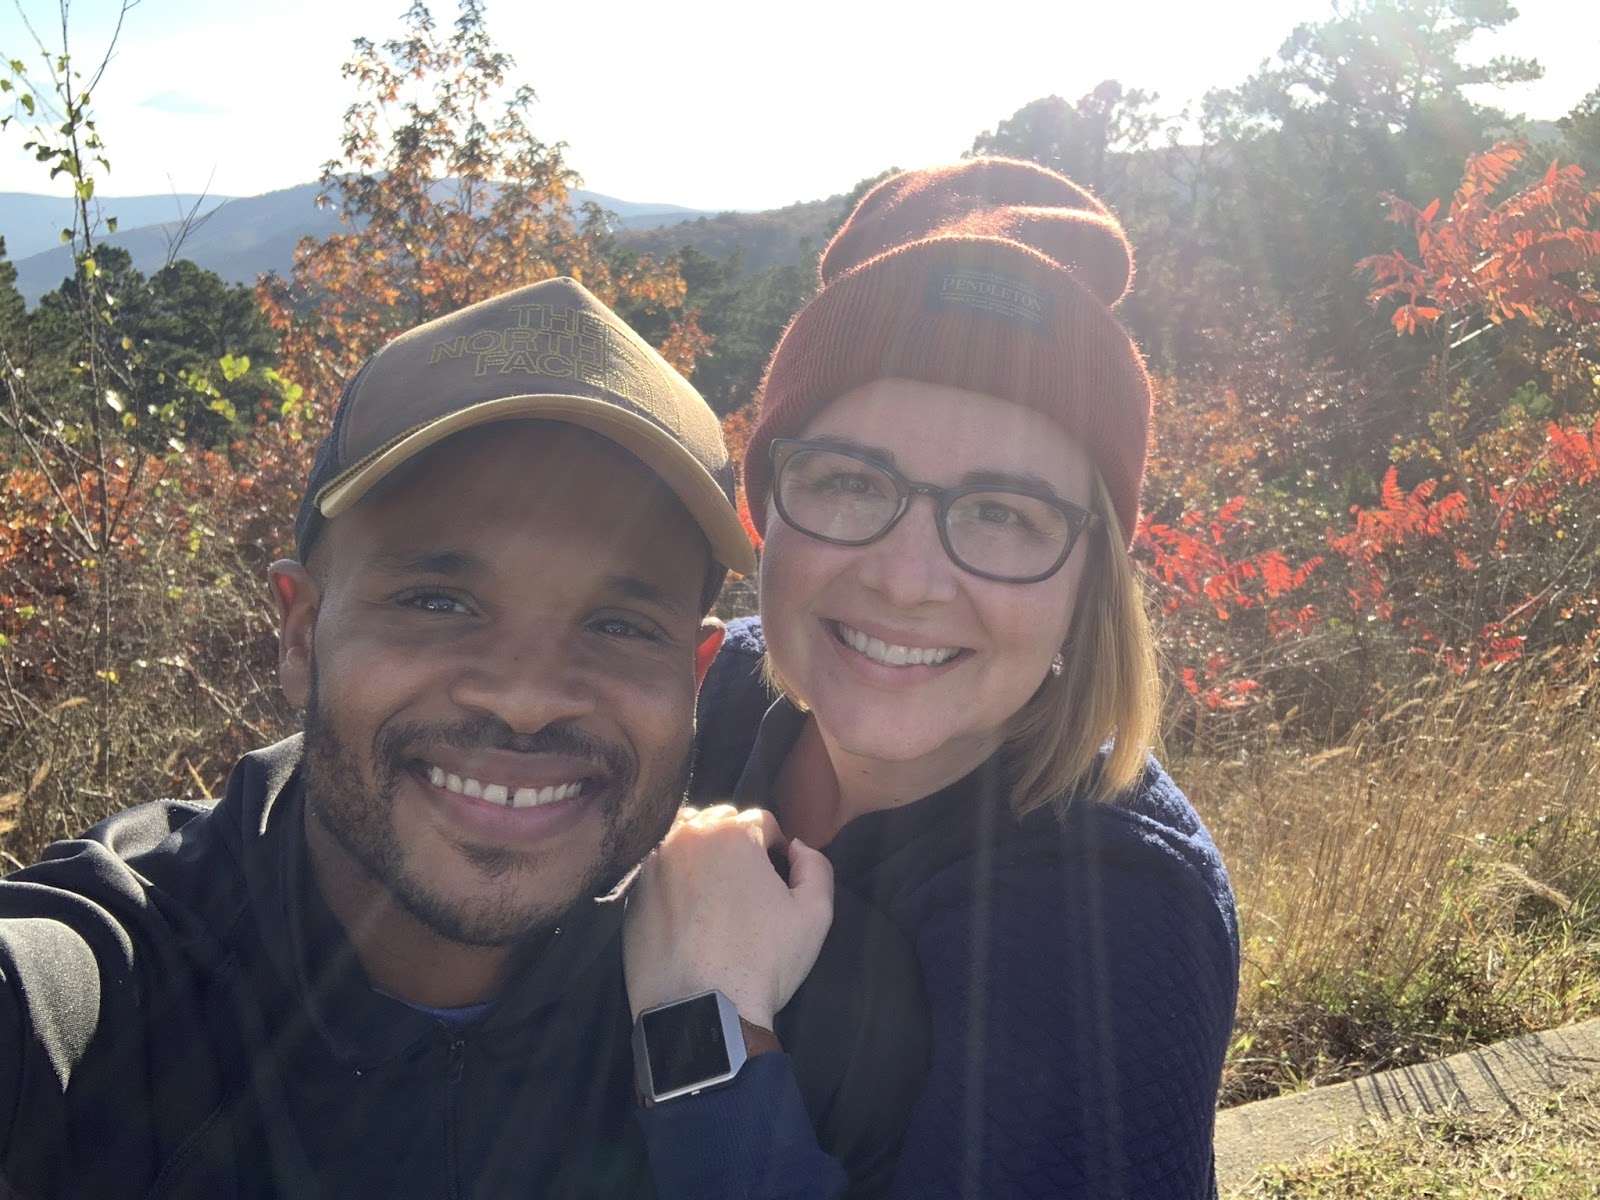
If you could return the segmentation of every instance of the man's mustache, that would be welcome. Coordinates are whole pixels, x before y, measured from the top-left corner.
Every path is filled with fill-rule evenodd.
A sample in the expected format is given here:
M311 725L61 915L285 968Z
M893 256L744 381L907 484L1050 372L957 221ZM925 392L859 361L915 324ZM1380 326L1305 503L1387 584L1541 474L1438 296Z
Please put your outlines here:
M395 763L411 757L407 748L421 744L444 745L457 750L493 749L525 754L547 754L575 758L595 763L614 779L629 779L635 771L632 756L616 745L569 725L553 724L532 732L518 732L503 721L491 716L483 716L443 725L408 723L380 729L375 743L376 761Z

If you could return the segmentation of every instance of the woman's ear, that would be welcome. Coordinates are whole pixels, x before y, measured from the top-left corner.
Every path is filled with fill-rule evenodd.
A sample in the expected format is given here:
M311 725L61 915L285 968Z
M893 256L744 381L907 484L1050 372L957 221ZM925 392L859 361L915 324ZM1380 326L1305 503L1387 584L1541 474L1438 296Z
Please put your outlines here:
M726 631L722 622L716 618L708 616L702 621L700 629L700 639L696 653L696 682L697 688L703 681L724 640Z
M278 671L280 686L286 697L297 708L306 708L310 699L312 655L315 623L320 599L320 590L315 580L301 563L290 560L278 560L269 567L269 578L278 613L279 623Z

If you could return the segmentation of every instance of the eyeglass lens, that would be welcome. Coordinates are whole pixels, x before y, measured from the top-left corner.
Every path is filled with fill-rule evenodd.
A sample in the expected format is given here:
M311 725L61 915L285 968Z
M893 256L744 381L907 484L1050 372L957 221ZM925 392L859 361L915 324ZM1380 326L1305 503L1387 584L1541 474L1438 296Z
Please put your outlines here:
M964 568L999 578L1024 580L1053 571L1079 528L1066 512L1045 499L1019 492L956 489L961 493L941 506L944 537L949 554ZM782 460L777 481L777 499L782 517L799 530L824 540L863 545L878 538L891 526L902 507L902 487L891 472L854 456L819 448L799 448Z

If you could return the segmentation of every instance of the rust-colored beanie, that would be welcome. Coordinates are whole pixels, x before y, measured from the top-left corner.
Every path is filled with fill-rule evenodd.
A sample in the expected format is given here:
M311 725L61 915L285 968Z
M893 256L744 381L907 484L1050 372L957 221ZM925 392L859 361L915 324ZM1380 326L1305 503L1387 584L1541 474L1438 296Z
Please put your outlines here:
M769 446L774 437L797 436L821 409L842 394L876 379L898 377L984 393L1028 406L1057 420L1085 449L1104 480L1123 531L1130 539L1137 521L1151 399L1150 383L1141 355L1112 310L1126 292L1132 276L1132 250L1119 222L1094 196L1066 178L1030 162L990 158L896 175L869 191L825 250L820 261L821 290L793 319L772 356L761 388L759 420L747 448L744 477L753 519L764 532L770 477Z

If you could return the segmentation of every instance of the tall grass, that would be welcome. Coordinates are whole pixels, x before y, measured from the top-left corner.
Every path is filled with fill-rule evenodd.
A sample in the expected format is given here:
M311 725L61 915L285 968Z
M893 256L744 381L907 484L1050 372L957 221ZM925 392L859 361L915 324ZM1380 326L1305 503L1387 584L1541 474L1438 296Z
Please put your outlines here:
M1552 684L1531 667L1471 680L1426 678L1409 697L1389 697L1339 746L1303 748L1280 740L1274 725L1251 746L1220 756L1190 749L1173 769L1213 829L1230 871L1240 907L1244 960L1236 1038L1224 1083L1225 1104L1413 1062L1600 1011L1600 668L1589 678Z

